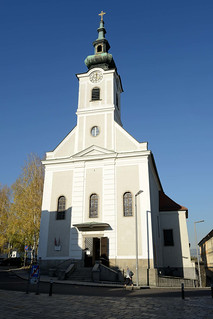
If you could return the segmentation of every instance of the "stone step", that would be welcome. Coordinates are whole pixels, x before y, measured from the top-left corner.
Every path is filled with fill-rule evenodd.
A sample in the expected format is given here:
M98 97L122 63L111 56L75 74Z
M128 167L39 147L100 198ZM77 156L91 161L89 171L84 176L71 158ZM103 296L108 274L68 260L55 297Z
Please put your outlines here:
M80 268L82 267L78 268L71 274L69 278L70 280L79 281L92 281L92 267L90 268Z
M87 282L92 282L92 279L91 278L79 277L71 277L68 279L72 281Z

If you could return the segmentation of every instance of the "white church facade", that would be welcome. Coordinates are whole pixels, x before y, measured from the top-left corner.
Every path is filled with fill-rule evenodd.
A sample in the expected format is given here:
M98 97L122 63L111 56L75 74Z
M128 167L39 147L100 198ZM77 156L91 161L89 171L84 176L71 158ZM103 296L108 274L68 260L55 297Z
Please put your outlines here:
M186 221L188 213L187 209L171 200L164 192L158 174L153 155L146 142L139 142L122 128L120 96L123 90L121 80L112 56L108 51L110 47L105 35L103 16L102 15L98 31L98 39L93 43L94 49L94 55L88 56L85 61L89 71L82 74L76 74L79 81L79 89L77 115L77 125L52 152L47 152L43 163L45 167L45 175L38 256L42 267L47 269L67 260L91 267L99 260L109 267L117 267L121 270L126 269L127 264L132 270L138 272L140 284L147 284L147 268L150 276L150 283L156 284L156 277L159 272L189 278L194 278L194 271L190 256L188 235Z

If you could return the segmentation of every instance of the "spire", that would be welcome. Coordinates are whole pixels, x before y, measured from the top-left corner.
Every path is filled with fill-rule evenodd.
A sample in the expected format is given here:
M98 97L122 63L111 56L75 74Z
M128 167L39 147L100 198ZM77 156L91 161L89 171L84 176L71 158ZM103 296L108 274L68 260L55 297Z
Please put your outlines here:
M104 69L105 70L112 69L116 68L112 55L108 53L109 48L110 50L110 45L105 37L106 31L104 25L103 15L107 13L103 12L102 10L100 14L101 18L99 28L97 29L98 33L98 38L93 42L94 50L94 55L90 55L85 59L85 63L89 70L95 67L100 67Z
M98 40L103 40L105 37L106 31L104 27L103 15L106 14L105 12L101 11L101 13L99 15L101 16L100 25L97 31L98 31Z

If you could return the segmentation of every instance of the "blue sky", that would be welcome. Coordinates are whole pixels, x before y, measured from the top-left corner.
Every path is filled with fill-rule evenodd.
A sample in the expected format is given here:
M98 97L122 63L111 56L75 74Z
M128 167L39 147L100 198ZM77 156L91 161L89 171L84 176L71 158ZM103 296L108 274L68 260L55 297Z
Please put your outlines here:
M78 81L75 74L87 71L84 61L87 55L93 54L92 42L97 38L97 29L99 25L98 13L102 10L107 13L104 17L107 32L106 36L111 46L110 52L113 56L123 83L124 92L122 96L122 119L124 128L139 141L148 141L149 149L153 152L164 191L175 201L189 208L188 230L191 243L194 247L194 222L204 218L204 223L197 225L198 241L213 228L213 211L212 206L213 190L212 186L213 176L213 92L212 88L213 80L213 0L174 0L108 1L34 0L0 0L0 101L1 113L0 122L1 152L0 183L10 185L18 178L28 154L32 152L42 156L56 146L76 124L76 115L78 91Z

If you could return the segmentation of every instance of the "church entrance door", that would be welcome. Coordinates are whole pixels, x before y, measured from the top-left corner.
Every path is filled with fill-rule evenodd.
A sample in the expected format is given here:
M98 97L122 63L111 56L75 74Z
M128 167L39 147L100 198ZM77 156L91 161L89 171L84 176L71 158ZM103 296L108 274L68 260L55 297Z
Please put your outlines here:
M95 262L100 260L100 238L93 238L93 257L92 262L93 260L93 264L94 266Z
M96 237L86 237L85 240L85 247L84 262L84 266L86 267L90 267L94 265L95 265L96 261L101 261L104 265L108 266L109 265L108 256L108 238L106 237L100 237L102 238Z

